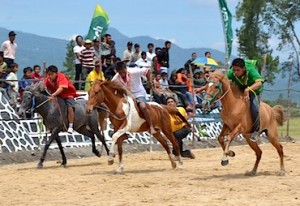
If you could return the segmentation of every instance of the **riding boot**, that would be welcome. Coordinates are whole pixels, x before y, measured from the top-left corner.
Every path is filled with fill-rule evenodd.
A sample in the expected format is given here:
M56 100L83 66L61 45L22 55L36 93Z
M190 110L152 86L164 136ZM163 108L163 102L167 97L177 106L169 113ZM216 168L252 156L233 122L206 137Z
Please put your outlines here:
M144 117L149 125L150 129L150 134L156 134L156 130L154 128L151 120L151 116L150 115L147 107L145 108L141 108L142 111L144 115Z

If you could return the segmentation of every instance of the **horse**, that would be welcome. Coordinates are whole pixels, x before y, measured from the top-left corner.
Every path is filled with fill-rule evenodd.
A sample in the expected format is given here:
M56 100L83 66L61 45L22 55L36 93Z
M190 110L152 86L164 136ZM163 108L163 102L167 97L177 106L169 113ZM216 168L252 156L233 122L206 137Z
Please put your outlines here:
M49 94L47 91L43 82L40 82L26 87L24 92L22 101L18 112L19 116L24 115L26 111L33 107L36 112L42 116L45 127L51 131L51 135L48 139L45 145L43 153L37 166L39 168L43 168L43 163L45 159L47 151L49 147L55 138L57 143L62 157L62 161L61 166L66 167L67 162L66 157L64 153L61 141L59 137L59 132L67 130L66 125L68 125L67 108L64 100L58 97L53 101L48 101ZM108 156L109 150L105 141L104 136L100 132L98 125L98 118L101 119L101 117L95 109L91 114L87 115L85 111L86 104L86 100L82 98L75 99L74 122L74 129L78 132L82 134L91 138L92 146L92 151L96 156L100 157L101 153L96 149L94 133L100 141L101 141L106 150Z
M112 137L112 141L110 149L110 154L108 160L108 164L110 165L114 163L115 152L114 149L116 142L118 147L119 161L119 166L116 170L116 173L124 173L124 165L122 159L122 141L127 138L126 132L132 132L137 133L149 131L149 126L138 107L137 103L130 93L123 86L116 82L108 81L102 81L96 80L89 91L89 95L86 110L89 114L95 107L104 103L108 108L110 115L109 117L115 131ZM186 119L178 112L177 108L173 108L165 105L160 105L157 103L151 102L153 103L147 103L150 108L150 112L154 128L156 129L157 133L152 135L162 144L167 153L173 169L177 166L175 161L178 160L179 164L179 169L182 165L182 161L180 155L179 145L172 132L169 114L177 115L180 118L190 126ZM159 131L163 133L172 144L176 152L176 155L174 160L166 140Z
M218 140L223 150L223 156L221 162L222 166L228 165L229 161L227 156L234 157L235 153L228 148L231 142L237 135L242 134L251 148L253 149L256 155L256 160L253 169L245 174L251 176L256 175L257 170L262 154L262 152L257 143L250 140L250 132L253 124L250 109L249 101L247 102L243 99L244 97L243 92L235 85L231 83L231 82L223 72L216 70L210 74L208 83L206 87L206 94L202 105L206 110L210 110L211 104L219 99L222 104L221 117L223 121L223 127L218 137ZM261 101L259 109L261 135L264 131L270 142L276 149L280 158L280 170L279 175L284 175L285 173L283 155L283 148L278 139L278 129L277 131L278 124L282 126L284 121L283 112L283 107L279 105L272 107Z

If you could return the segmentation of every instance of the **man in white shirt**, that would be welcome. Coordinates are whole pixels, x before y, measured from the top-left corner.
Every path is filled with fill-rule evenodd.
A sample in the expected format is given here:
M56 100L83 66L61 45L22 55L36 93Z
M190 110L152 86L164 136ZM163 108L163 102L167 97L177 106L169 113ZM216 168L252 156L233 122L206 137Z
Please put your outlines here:
M120 83L124 86L132 93L135 98L137 102L139 107L143 113L146 120L150 127L150 132L151 134L155 134L156 132L154 128L151 120L150 111L149 105L146 104L146 98L147 94L145 89L142 83L141 78L143 75L146 75L149 82L150 78L149 72L150 68L139 68L137 67L127 68L125 63L123 62L118 62L116 65L117 74L113 77L112 81L115 81Z
M82 65L80 55L81 51L85 48L83 45L83 37L79 35L77 36L76 36L75 40L77 44L73 49L73 51L75 55L75 83L74 85L77 90L80 89L79 81L81 76L82 76Z
M9 37L9 39L3 42L1 50L3 51L4 55L4 62L6 62L8 68L11 68L11 64L15 63L14 62L16 53L17 45L14 41L15 41L16 33L14 31L10 31L8 35Z
M138 66L136 67L143 68L141 67L150 68L151 66L151 61L148 61L146 57L146 52L142 51L144 52L141 52L141 58L140 58L134 63Z
M146 53L146 57L147 61L152 62L153 60L153 59L156 55L154 51L154 44L153 43L149 43L147 46L148 50Z
M127 48L123 53L123 60L127 60L127 61L131 62L132 58L133 52L132 48L133 44L130 40L127 44Z

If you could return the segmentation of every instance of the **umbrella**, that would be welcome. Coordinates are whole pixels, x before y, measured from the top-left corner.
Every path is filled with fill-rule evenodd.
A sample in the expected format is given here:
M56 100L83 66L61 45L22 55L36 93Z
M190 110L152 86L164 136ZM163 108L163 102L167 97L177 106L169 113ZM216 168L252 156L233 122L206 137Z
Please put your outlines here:
M214 59L210 58L204 57L202 58L196 58L192 63L198 66L209 66L215 68L220 68L220 67L217 62Z

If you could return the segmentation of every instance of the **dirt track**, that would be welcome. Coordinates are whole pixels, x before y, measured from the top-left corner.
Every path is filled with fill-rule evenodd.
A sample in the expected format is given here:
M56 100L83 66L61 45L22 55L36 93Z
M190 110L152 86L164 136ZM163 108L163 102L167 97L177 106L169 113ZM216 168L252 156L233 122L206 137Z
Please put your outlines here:
M245 171L252 169L255 157L251 149L247 146L235 146L231 148L236 152L236 157L230 159L228 167L221 167L220 160L222 153L220 148L193 150L197 158L193 160L184 159L184 170L173 170L165 153L160 151L151 153L145 152L138 154L125 154L125 175L114 175L113 172L117 165L107 166L107 156L99 158L94 157L69 160L67 169L60 168L56 161L46 161L42 170L36 170L36 162L13 165L5 165L0 167L0 205L44 206L53 205L83 205L87 206L96 205L116 205L120 206L139 205L241 205L300 205L300 142L296 143L283 143L285 155L286 177L277 176L279 169L279 160L276 150L269 144L260 145L264 153L258 171L258 175L254 177L244 176Z

